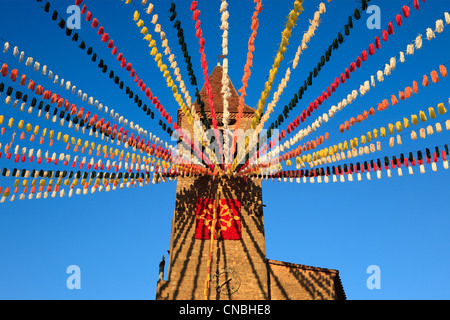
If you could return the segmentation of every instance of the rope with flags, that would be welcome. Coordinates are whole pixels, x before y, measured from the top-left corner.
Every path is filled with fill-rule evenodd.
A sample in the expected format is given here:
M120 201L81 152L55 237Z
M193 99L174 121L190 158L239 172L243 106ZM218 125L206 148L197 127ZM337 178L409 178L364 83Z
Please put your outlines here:
M447 75L447 62L437 62L435 69L379 100L377 104L341 118L334 128L318 134L318 130L345 109L356 109L356 101L368 95L389 76L402 71L399 65L416 56L426 43L437 42L450 23L450 16L447 11L430 26L406 45L405 49L394 55L374 73L313 121L308 120L315 111L327 104L356 73L363 73L372 56L376 55L400 28L415 28L408 21L419 18L421 3L417 0L404 4L382 30L357 55L310 103L303 104L307 89L313 86L325 67L361 25L361 14L368 9L369 0L363 0L345 18L346 22L321 56L279 115L273 116L275 108L289 89L295 72L299 72L300 58L312 44L328 9L322 1L313 11L306 29L299 38L294 30L304 9L303 1L295 0L288 14L267 80L251 115L245 104L249 99L250 78L259 47L262 20L264 4L263 0L254 0L246 52L242 85L236 92L229 78L235 62L230 55L234 9L224 0L218 4L220 38L220 80L212 79L206 55L207 39L200 16L201 1L192 1L189 6L176 7L175 1L167 5L168 20L156 13L164 4L155 5L148 1L125 0L124 16L131 17L139 31L129 36L145 39L158 71L147 82L137 70L137 65L131 62L133 55L126 52L90 8L88 1L75 0L75 5L81 7L80 13L89 27L86 32L94 32L103 48L96 48L89 37L80 31L72 29L50 2L37 0L43 12L98 68L130 101L159 125L146 127L143 119L131 120L123 106L109 107L101 102L101 92L91 95L39 59L29 56L17 46L2 38L2 45L0 94L5 108L0 115L0 156L2 163L2 202L15 193L22 200L45 197L60 192L61 196L86 193L88 189L110 191L121 185L156 184L188 176L223 176L267 180L291 179L320 182L330 175L334 181L345 175L352 181L351 174L386 168L386 161L398 168L424 160L434 167L441 159L446 170L448 147L442 143L433 154L427 149L410 157L386 155L375 160L343 164L339 162L382 152L384 143L391 148L401 148L406 137L419 142L431 135L449 130L450 122L446 120L413 130L412 126L443 116L447 111L445 103L407 114L403 119L390 120L387 126L375 126L360 136L335 141L337 137L377 119L378 112L408 104L413 97L426 94L425 87L444 85ZM176 105L177 119L150 88L150 83L155 79L164 80L174 99L163 102L167 106ZM296 38L300 39L293 59L286 63L285 72L270 103L266 104L289 46ZM195 29L189 37L181 25L183 15L190 16ZM191 56L186 47L193 37L198 40L199 54ZM198 63L203 73L203 89L199 90L193 67ZM181 52L187 70L181 68L177 49ZM168 45L173 35L179 45L179 49ZM288 125L277 130L289 116L295 117ZM157 136L162 131L169 135L170 141ZM113 58L101 57L103 50L110 52ZM182 76L186 72L190 80L185 83ZM113 62L120 67L117 71L111 67ZM147 16L153 28L144 23ZM129 74L129 79L121 79L122 74ZM296 170L284 170L294 164ZM34 72L32 76L23 66ZM328 1L327 6L333 6L334 2ZM296 110L303 103L302 111Z

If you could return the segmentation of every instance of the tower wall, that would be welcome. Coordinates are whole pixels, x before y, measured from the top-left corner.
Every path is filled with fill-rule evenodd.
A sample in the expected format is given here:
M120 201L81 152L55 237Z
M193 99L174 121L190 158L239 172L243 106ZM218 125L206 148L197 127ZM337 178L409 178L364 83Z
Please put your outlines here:
M229 176L220 177L208 176L191 176L178 176L177 182L175 211L173 215L169 256L168 276L166 281L162 280L158 281L156 299L185 300L205 300L205 283L209 271L211 276L207 298L211 300L255 300L298 299L345 299L345 294L342 287L338 271L270 260L266 257L261 181ZM202 219L197 219L197 213L205 212L197 199L210 199L212 204L218 193L218 199L236 200L239 205L234 204L234 208L240 207L239 214L240 235L238 240L216 238L211 257L210 240L199 237L197 223ZM218 65L210 76L216 109L217 120L222 118L223 107L220 93L222 74L222 68ZM255 110L245 105L239 129L248 130ZM229 99L230 107L230 119L236 119L239 98L235 89L231 87L232 95ZM188 130L194 143L193 125L189 124L186 118L178 111L178 127ZM222 270L233 270L232 276L226 275L217 282L221 289L219 294L214 279L214 274L223 274ZM200 93L203 101L208 102L204 87ZM205 107L206 116L210 118L209 107ZM221 203L216 210L222 216ZM233 291L238 288L234 293L228 294L227 289ZM234 280L238 278L238 287ZM233 214L237 211L233 209Z
M234 178L223 180L211 177L185 177L179 179L177 185L177 197L174 216L172 222L171 245L168 276L168 299L191 299L200 300L204 299L205 282L208 271L207 263L209 259L210 249L210 240L195 239L196 215L196 199L201 198L214 199L216 190L219 190L221 199L236 199L240 202L241 240L215 240L211 266L211 276L225 268L234 270L240 279L239 289L234 294L217 294L213 280L211 281L209 299L269 299L263 218L262 209L262 194L260 185L240 178Z

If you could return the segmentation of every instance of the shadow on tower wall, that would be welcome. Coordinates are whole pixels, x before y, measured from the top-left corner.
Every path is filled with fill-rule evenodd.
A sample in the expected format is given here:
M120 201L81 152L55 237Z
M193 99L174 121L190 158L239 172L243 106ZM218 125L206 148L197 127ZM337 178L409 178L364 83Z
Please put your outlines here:
M211 276L224 268L232 268L240 274L242 282L238 291L231 295L218 294L212 284L209 291L209 299L252 300L264 300L279 299L283 300L324 299L340 299L345 298L337 270L311 267L266 259L262 199L262 190L261 185L242 178L228 178L224 180L206 176L178 177L175 211L172 223L171 245L168 275L168 280L158 285L157 299L175 299L198 300L204 298L205 281L207 277L207 264L210 248L210 240L203 240L195 239L196 217L196 200L200 198L215 199L216 190L220 190L220 199L238 199L241 207L240 221L242 233L241 240L217 240L215 244L215 250L212 255Z

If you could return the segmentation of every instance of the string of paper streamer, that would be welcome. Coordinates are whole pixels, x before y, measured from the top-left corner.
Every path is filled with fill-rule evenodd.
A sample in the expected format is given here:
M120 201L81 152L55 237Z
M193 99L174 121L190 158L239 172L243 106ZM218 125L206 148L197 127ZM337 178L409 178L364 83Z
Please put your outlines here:
M251 128L254 129L259 122L264 110L266 100L272 87L275 77L278 72L278 69L281 63L284 58L284 53L286 52L292 32L293 28L296 26L298 17L303 11L303 0L296 0L294 3L294 8L289 14L286 26L282 33L282 40L275 58L272 68L269 72L269 76L268 80L265 84L265 87L262 93L257 105L257 109L254 116L252 120Z
M166 81L168 87L171 88L173 95L178 104L190 123L193 122L192 116L183 101L181 96L178 92L178 87L174 84L166 65L162 63L161 56L158 52L156 45L156 43L148 32L148 28L144 24L142 19L139 20L139 13L135 11L133 18L137 22L137 26L140 28L140 32L144 35L144 39L149 42L149 47L152 48L150 53L154 58L158 65L162 74ZM127 60L122 52L117 53L118 49L114 44L113 39L110 38L109 34L105 32L103 27L99 27L99 34L102 34L101 42L107 43L107 48L112 49L113 56L117 54L117 59L120 63L121 67L130 72L130 77L134 77L141 91L145 92L146 96L150 99L152 93L150 89L142 79L138 76L131 63ZM165 118L168 124L171 124L172 118L166 110L161 107L161 116ZM86 20L91 22L91 19L95 19L90 11L87 11L86 4L83 7L82 13L86 12ZM158 16L154 14L152 21L156 24ZM95 30L99 25L93 21L92 26ZM125 2L129 4L129 1Z
M293 97L288 105L287 104L282 112L287 119L289 110L292 110L302 98L308 87L312 85L312 81L313 77L317 77L320 71L325 64L325 63L329 61L333 50L337 50L344 41L344 36L338 31L338 37L334 39L332 43L328 48L324 56L321 57L320 61L314 71L309 73L307 80L305 80L303 85ZM344 26L345 32L345 36L348 36L350 33L350 29L354 27L353 22L353 17L357 20L361 19L361 14L360 9L354 9L353 15L348 17L348 23ZM266 135L267 138L270 138L272 134L272 130L275 128L284 121L283 115L279 115L276 122L271 124L268 132ZM365 11L367 9L367 5L368 1L363 0L362 3L361 11ZM243 166L238 166L240 171L245 165ZM298 117L297 122L300 122L300 117ZM279 136L278 139L282 139Z
M208 97L208 105L210 109L211 113L212 122L214 130L214 134L216 141L220 141L219 137L219 133L216 114L215 109L211 85L209 79L209 75L205 51L205 41L201 27L201 21L199 20L200 12L197 8L197 1L193 1L191 4L190 9L193 13L192 18L196 22L195 26L196 32L196 36L199 40L201 59L201 65L203 72L205 84L204 83ZM219 143L219 153L217 156L219 161L216 161L223 165L224 161L223 149L223 145Z
M352 117L347 121L343 124L340 125L339 133L343 133L349 130L350 126L354 126L356 123L360 123L368 118L368 114L374 116L377 111L383 111L389 108L389 103L388 99L383 99L382 103L378 103L377 109L372 107L369 111L366 110L361 114L356 117ZM404 91L399 91L398 96L394 95L391 95L391 102L392 106L398 105L399 101L403 101L410 98L415 94L419 94L419 89L417 81L413 81L412 86L407 86ZM437 71L433 70L430 74L433 83L439 83L439 76ZM440 65L439 68L440 75L443 77L447 77L447 70L444 65ZM424 74L422 84L425 88L430 84L429 79L427 75Z
M129 145L135 148L137 144L142 152L145 148L146 141L131 133L127 140L128 131L122 126L118 128L116 124L112 125L96 114L91 114L89 111L85 113L82 107L78 109L76 105L71 103L66 99L65 100L55 93L45 89L34 81L30 79L24 74L19 74L16 68L10 71L10 77L13 82L16 82L16 79L20 79L19 86L25 86L28 80L28 89L37 94L42 96L44 100L49 100L50 104L57 103L52 120L55 123L58 110L61 118L60 124L64 126L64 121L68 122L69 128L74 125L78 128L79 126L84 127L84 125L98 129L102 134L102 141L106 137L106 139L111 139L111 143L116 139L119 146L122 140L126 149ZM5 78L8 74L8 66L5 62L0 71L1 75ZM163 140L150 133L150 139L159 144L163 145ZM31 105L27 110L30 115L37 103L36 98L33 98ZM49 115L49 106L44 109L47 113L45 117L48 121ZM40 117L43 105L39 104L39 108L38 117ZM127 125L128 120L123 120L118 122ZM12 89L7 91L7 97L12 94ZM24 110L24 102L21 106L20 111ZM130 128L136 128L131 121ZM144 134L141 128L137 133ZM150 147L150 141L147 141L147 147ZM19 90L17 94L22 94ZM144 136L148 136L146 131ZM9 103L8 99L5 103ZM70 116L74 116L73 120ZM80 93L77 95L80 97Z
M195 107L192 105L191 98L181 78L175 57L171 52L168 44L168 40L165 35L160 24L158 22L158 15L153 13L151 22L155 25L154 31L160 35L162 47L164 48L164 55L169 56L170 68L174 70L174 74L176 77L176 81L180 82L180 88L189 107L187 107L183 100L182 96L178 92L178 88L171 77L166 64L162 62L162 56L158 51L156 41L152 37L140 16L139 12L136 10L133 16L133 20L136 21L136 25L140 28L142 34L144 34L144 39L148 42L151 49L150 53L154 58L162 74L166 81L168 87L172 89L173 96L179 105L182 112L186 115L188 122L192 124L194 120L198 120L198 117L195 111ZM147 10L148 15L153 11ZM129 0L124 3L129 3Z
M367 145L390 134L389 142L389 146L393 147L396 141L397 145L401 145L402 141L400 133L405 129L413 125L419 125L419 120L425 123L428 119L424 111L420 110L418 114L413 114L409 117L411 120L405 117L400 121L396 121L395 124L389 123L386 131L386 126L381 127L367 132L366 134L334 145L320 149L315 152L304 155L300 157L301 153L297 154L284 153L280 160L290 162L290 159L297 156L297 168L304 167L306 162L311 167L327 163L334 162L358 156L375 152L375 146L373 144ZM447 110L442 102L437 105L438 109L437 115L433 107L428 108L429 119L434 119L439 115L445 114ZM425 128L419 129L420 137L425 138L427 133L434 134L434 128L430 125ZM313 143L302 150L307 151L316 149L316 144ZM413 129L410 134L412 140L417 140L417 134ZM436 132L441 132L442 128L441 123L436 123ZM380 152L380 145L378 140L376 150ZM446 121L446 127L448 128L449 123ZM396 138L392 135L397 134ZM347 156L344 154L347 150ZM287 163L288 167L291 164Z
M288 182L288 178L291 183L295 178L297 183L300 183L302 178L304 184L308 182L313 183L317 180L317 183L328 182L331 176L333 182L338 182L338 176L340 182L345 182L345 176L347 176L347 181L351 182L354 181L353 174L357 174L357 180L361 182L361 173L366 173L367 180L371 180L371 171L375 173L378 179L381 179L383 170L385 171L388 178L392 177L391 170L397 168L398 177L403 175L402 167L408 168L409 175L415 174L413 168L418 164L421 175L426 173L425 164L431 165L432 171L437 171L437 162L442 161L443 168L448 170L448 162L447 157L449 153L448 145L446 143L443 150L440 150L440 146L435 146L435 152L431 153L429 148L415 152L410 152L406 158L402 152L399 157L393 156L390 158L386 156L382 160L379 158L375 160L366 161L362 164L358 163L354 164L347 164L331 167L311 169L287 171L281 171L275 174L267 175L255 174L249 177L252 179L266 180L270 179L274 180ZM416 157L413 156L416 152Z
M108 192L112 190L123 189L124 185L128 188L132 187L142 187L149 184L150 178L149 174L135 174L126 172L112 173L113 174L99 172L98 175L95 171L91 172L65 172L39 171L33 170L31 174L32 180L15 180L13 187L4 187L0 186L0 195L1 193L0 203L4 203L9 196L11 202L15 200L15 196L20 192L19 185L23 188L22 192L19 196L19 200L48 198L49 194L53 198L59 193L60 198L66 196L72 197L73 193L77 195L88 195L90 185L90 193L93 194L97 191L100 192L104 191ZM26 178L30 175L29 171L13 169L12 173L17 176L20 172L21 176ZM166 175L158 181L166 182ZM41 179L38 181L37 177L49 178L50 180ZM2 176L9 176L9 170ZM10 193L12 188L14 188L13 194ZM79 184L82 188L75 187ZM55 183L53 177L57 179ZM155 183L154 179L151 183Z
M86 141L83 143L81 139L77 139L66 134L59 132L55 134L54 130L47 130L47 128L43 128L39 144L44 144L44 137L48 134L51 147L54 136L58 141L62 137L64 142L68 144L65 150L69 150L70 144L74 145L74 152L78 151L78 147L83 154L85 149L88 149L90 155L97 146L97 154L99 157L101 149L105 154L105 158L107 158L107 145L97 145L92 142ZM141 153L145 151L148 156L154 156L166 160L166 161L171 159L171 146L167 149L162 148L161 145L155 146L155 144L146 146L139 141L137 142L130 137L127 141L126 135L122 140L126 147L129 144L135 152L137 148ZM30 139L30 141L34 141L41 129L38 125L33 126L30 122L25 125L25 123L22 119L18 123L18 129L24 130L28 133L32 132ZM11 87L6 92L5 104L11 104L11 95L13 91ZM119 151L116 147L115 151L111 146L109 149L109 155L111 155L111 159L113 159L113 155L119 156ZM78 122L75 126L71 125L74 122L69 122L68 128L73 128L77 133L80 128ZM32 110L36 105L37 101L34 97L28 110ZM133 153L131 155L133 162L136 157L140 164L140 156ZM10 118L8 122L8 127L13 127L14 119ZM52 122L56 122L57 116L56 111L52 118ZM61 122L59 124L64 125L64 118L60 112ZM89 135L92 137L94 126L90 128ZM18 99L11 105L15 108L18 103ZM16 98L20 98L21 96L20 92L16 92ZM48 111L44 120L50 120ZM120 151L120 161L123 156L124 150ZM25 102L23 102L20 108L21 110L25 108ZM81 127L81 133L85 134L85 127ZM0 84L0 92L3 92L3 84ZM1 116L0 121L2 124L5 116ZM24 131L21 135L21 140L24 140ZM95 137L98 138L98 131L95 132ZM126 158L127 160L130 156L128 151ZM43 105L41 100L38 108ZM71 120L66 118L65 120ZM145 156L143 158L145 162ZM2 129L3 134L4 129Z
M90 96L79 88L77 91L77 86L73 85L71 81L57 75L46 65L44 65L32 57L29 57L25 60L25 52L21 51L19 56L19 48L15 45L11 52L15 58L19 59L19 63L24 61L27 67L32 67L35 72L41 70L41 74L44 76L48 74L48 79L52 80L55 85L59 83L61 88L65 88L65 90L70 92L79 99L91 106L93 106L100 111L102 111L115 121L126 126L135 131L146 138L148 137L152 138L153 134L146 131L143 127L132 121L130 121L122 116L112 108L104 105L92 96ZM8 53L11 46L10 42L5 42L3 46L3 53Z
M197 80L194 73L193 66L191 61L191 57L188 51L184 36L184 30L182 29L180 20L177 19L174 23L173 27L177 30L177 36L179 40L178 42L183 53L184 61L186 62L186 66L190 80L191 85L196 87L195 90L196 101L200 107L201 120L206 129L210 129L210 124L207 116L205 112L205 105L201 98L199 91L197 87ZM175 3L172 2L169 11L172 15L170 17L170 21L174 21L176 19L177 15Z
M129 145L134 148L138 147L141 152L150 148L150 142L140 138L132 133L128 136L128 130L124 130L124 127L117 128L117 125L111 126L109 122L105 122L103 118L99 120L97 114L90 115L90 112L84 113L83 107L78 111L76 105L47 90L29 78L24 73L20 76L16 68L10 71L10 77L13 82L20 78L19 86L25 86L27 79L29 82L27 88L38 95L42 96L44 100L49 100L49 104L45 106L44 111L46 112L45 119L49 119L50 104L56 104L52 121L56 122L58 112L61 119L60 124L62 127L66 121L70 129L75 123L75 128L78 132L80 125L84 133L84 124L89 130L89 127L95 128L102 133L102 141L104 136L111 137L111 144L116 138L118 146L122 140L126 149ZM3 77L8 76L8 66L4 63L0 72ZM31 113L38 102L34 97L28 110L28 113ZM13 90L10 86L6 91L7 97L5 101L8 104ZM40 117L43 106L42 100L38 106L39 110L38 117ZM155 138L154 141L160 144L159 138ZM21 112L24 108L25 101L21 106ZM70 116L74 116L73 120ZM21 92L16 92L21 95ZM168 147L166 142L166 148Z
M172 79L166 65L162 61L162 57L157 48L156 42L148 32L148 30L140 16L139 12L136 10L133 16L133 20L136 21L137 26L141 28L141 33L145 35L143 39L149 42L149 47L153 49L149 52L154 58L167 83L167 87L171 87L174 97L180 106L182 111L186 116L190 124L196 126L196 130L194 130L194 134L198 134L196 139L201 142L201 127L199 121L199 117L192 102L191 98L183 80L174 54L171 53L165 33L162 29L161 25L158 22L158 16L156 13L152 15L151 23L155 25L154 31L159 34L161 39L161 43L164 49L164 55L168 56L168 59L170 63L170 68L173 69L176 80L180 85L180 89L184 96L188 107L184 104L183 99L179 93L177 88ZM146 11L148 15L153 14L154 6L151 2ZM127 0L125 4L132 2Z
M370 76L370 79L361 84L359 90L354 89L340 102L338 104L331 107L328 112L320 116L305 129L299 129L295 135L283 144L285 150L302 140L319 128L337 113L348 105L353 103L358 98L358 93L362 96L369 92L371 87L375 87L377 82L383 82L385 76L389 76L396 70L398 70L397 65L398 62L405 63L405 52L411 52L408 54L414 54L415 51L406 49L404 53L402 50L399 55L399 59L397 62L397 57L390 58L389 63L385 63L384 74L382 71L378 71L376 75ZM287 137L285 136L293 131L300 126L300 117L298 117L284 130L282 130L280 136L272 138L274 146L276 143L275 138L279 141ZM427 38L430 41L436 38L435 33L441 33L444 31L442 19L438 19L435 24L436 28L434 32L432 28L427 28L427 33L435 35ZM423 43L416 38L412 43L407 45L407 49L414 45L417 50L422 48ZM444 17L450 17L448 13L444 13ZM446 20L448 25L450 22L450 18Z
M308 77L300 87L298 91L291 100L288 105L285 105L283 112L278 116L276 121L271 123L270 127L272 130L280 125L288 115L291 110L296 107L298 103L302 98L309 86L312 86L313 78L316 78L327 62L331 61L331 58L333 51L339 49L344 42L344 38L350 35L350 32L355 26L353 22L353 18L357 21L361 19L361 12L363 12L367 9L369 0L363 0L360 8L354 9L353 14L348 16L348 20L347 24L345 24L343 29L345 30L344 35L340 32L338 32L337 38L333 39L332 43L328 47L323 56L321 56L319 61L313 71L310 71ZM268 136L270 138L270 130Z
M228 4L226 0L222 0L220 8L221 16L221 24L220 28L223 32L222 37L222 45L223 69L221 83L222 84L221 93L223 97L223 114L222 118L223 128L223 132L228 132L229 116L230 115L228 110L229 104L228 100L231 96L230 83L228 75L228 32L229 26L228 21L229 13L227 10ZM228 134L223 134L223 146L228 149ZM229 153L225 152L225 162L229 164Z
M316 30L319 25L321 13L322 14L326 12L326 8L324 3L319 4L319 10L315 12L314 17L312 21L310 21L310 25L307 32L304 33L301 44L298 47L293 63L292 68L295 69L297 67L301 53L307 49L307 44L311 39L314 35ZM267 109L256 128L254 135L255 137L259 135L263 128L266 122L269 118L280 98L290 79L291 69L287 68L285 75L278 87L278 89L274 96L272 100L268 105ZM249 150L252 150L256 146L252 145Z
M348 121L340 125L339 130L340 133L344 133L344 131L348 131L354 125L363 121L368 118L369 115L375 115L376 110L372 107L369 111L365 111L357 117L353 117ZM317 140L317 144L315 140L311 140L311 142L304 143L303 147L301 146L297 147L295 152L285 152L281 157L286 160L285 158L291 159L295 155L299 155L302 151L306 150L315 149L315 145L320 145L324 140L323 138ZM399 100L404 100L411 97L413 92L418 94L418 85L416 81L413 81L413 88L409 87L405 88L405 92L401 91L399 93ZM378 111L382 111L387 109L389 105L388 99L384 99L383 102L378 104ZM433 83L439 82L439 77L436 71L432 71L431 76ZM441 65L439 68L441 76L446 77L447 73L445 66ZM446 110L441 103L438 109L440 115L447 111ZM392 95L391 97L393 106L394 105L398 104L398 100L396 96ZM425 74L423 84L424 86L428 86L428 78ZM328 132L325 136L325 140L329 140L328 139ZM285 151L290 148L291 147L283 148ZM370 137L368 135L367 139L370 141ZM430 110L434 110L432 107Z
M309 43L311 39L314 35L316 30L319 25L321 14L326 13L326 8L323 2L319 6L319 10L315 12L313 20L310 20L310 25L307 32L304 33L301 44L298 47L295 57L291 68L295 70L299 62L300 56L307 48L307 43ZM280 97L284 91L290 78L291 70L290 68L287 68L284 78L282 79L277 91L274 95L273 100L268 105L267 109L262 118L260 122L256 128L256 132L259 134L263 127L265 123L269 118L269 114L273 113L275 107L278 102Z
M235 149L237 137L237 130L239 129L242 116L245 104L245 98L247 95L246 91L251 74L251 68L253 65L253 53L255 50L255 45L254 45L259 25L258 15L262 10L263 8L261 0L253 0L256 4L255 10L252 16L252 20L251 27L252 32L249 38L248 45L248 49L245 66L244 67L244 74L242 78L242 87L237 91L240 93L238 109L238 113L236 117L235 129L232 143L230 151L231 155L235 153Z
M286 26L282 33L282 40L272 66L272 68L269 72L268 82L267 80L263 91L258 102L256 111L251 121L251 129L255 129L264 111L265 103L268 97L280 65L284 58L284 53L286 52L292 32L293 28L296 26L298 17L303 11L303 0L296 0L294 3L294 9L290 11L287 19ZM240 159L239 161L234 162L232 170L234 170L238 167L238 163L241 163L242 159L245 155L245 152L237 156L236 160ZM246 149L248 146L248 138L245 142L246 144ZM235 138L232 140L235 141ZM235 142L232 143L235 145ZM234 148L231 150L234 151Z
M367 61L368 57L367 50L364 50L361 55L357 57L356 61L351 63L349 67L345 69L345 71L341 73L339 77L336 77L334 83L331 83L322 93L319 97L310 103L308 108L304 109L299 117L299 121L294 121L290 123L288 127L293 128L297 127L301 123L303 123L307 118L311 116L313 112L319 108L323 103L325 101L332 96L334 92L336 92L340 85L341 84L345 84L346 80L350 78L352 73L359 69L362 65L362 61L363 62ZM371 43L369 46L369 55L371 56L376 53L375 48L380 49L381 47L380 40L377 35L375 39L375 44ZM387 34L394 34L393 27L387 27L391 31ZM286 119L289 114L289 107L284 114ZM405 17L409 17L409 14L405 14L405 10L403 10ZM389 37L386 37L382 40L388 41ZM390 22L388 26L392 26L392 22ZM398 23L398 27L402 25L401 23ZM291 132L293 130L288 130Z
M98 34L101 35L101 41L107 44L107 47L110 46L111 52L115 55L117 55L117 59L120 63L123 69L129 69L130 77L133 77L136 84L137 84L141 91L145 91L147 97L158 110L165 121L160 120L158 123L166 133L172 136L173 130L166 124L173 121L158 100L156 96L154 96L148 87L144 87L132 66L124 58L122 53L118 53L117 47L114 46L114 42L110 38L109 34L105 33L104 28L98 24L98 20L94 20L91 12L87 11L87 8L84 4L80 14L86 14L86 20L90 22L91 20L94 28L98 28ZM86 50L87 45L85 41L80 38L78 33L74 32L71 40L75 43L79 43L78 48L86 51L87 55L92 56L92 61L96 62L99 58L100 60L98 66L105 75L110 69L109 77L122 91L126 85L112 69L106 65L103 59L100 59L91 47ZM137 95L127 86L125 92L129 97L130 99L134 99L135 104L145 112L153 119L154 115ZM68 28L64 19L60 17L58 11L54 10L51 18L55 21L59 19L58 25L61 29L65 29L65 34L70 37L73 33L73 29ZM44 11L48 13L50 10L50 3L47 1L44 7ZM78 0L75 2L80 4L83 2Z
M114 49L115 45L112 48L112 53L117 55L117 60L121 62L121 67L130 71L130 76L133 77L141 91L145 91L147 97L158 110L166 122L160 120L158 124L170 135L173 135L173 130L165 123L171 124L176 132L178 133L178 137L181 137L186 146L193 149L195 156L199 159L203 159L210 168L213 167L210 161L207 157L202 156L203 153L192 143L188 137L184 136L178 127L175 121L172 121L172 118L169 113L164 108L156 96L154 96L150 90L136 74L130 63L126 61L122 53L117 53L118 51ZM104 28L100 27L96 22L93 26L95 28L99 27L98 33L102 35L102 42L108 42L108 46L112 46L109 35L105 33ZM94 23L92 13L88 12L86 6L84 5L81 11L82 14L86 13L86 18L88 21L93 20ZM123 89L123 81L119 83L120 79L116 76L113 81L120 86L118 87ZM139 108L142 104L142 101L135 96L135 100ZM147 35L148 29L140 30ZM78 0L75 2L80 4L83 2ZM104 63L100 60L104 67L105 67ZM189 114L189 109L185 111ZM81 46L83 50L85 46ZM130 92L130 96L132 96L132 92ZM62 18L61 21L65 21ZM111 72L110 77L111 79Z

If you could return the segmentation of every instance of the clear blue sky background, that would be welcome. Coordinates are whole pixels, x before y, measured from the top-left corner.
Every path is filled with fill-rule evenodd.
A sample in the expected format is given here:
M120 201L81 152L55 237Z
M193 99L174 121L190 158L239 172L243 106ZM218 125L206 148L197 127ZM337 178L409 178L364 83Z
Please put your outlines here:
M383 171L383 178L350 183L308 184L263 182L263 195L267 258L339 270L348 299L449 299L450 219L448 181L450 175L439 162L437 173L428 166L426 174L420 175L416 166L414 175L398 177L395 169L390 180ZM159 261L169 248L171 222L175 201L175 182L84 196L10 202L0 205L0 299L155 299ZM15 45L85 92L161 137L167 138L155 121L146 116L124 94L59 28L40 7L44 4L29 0L1 1L0 37ZM421 90L418 95L371 118L342 135L333 131L339 124L391 96L449 60L449 29L430 42L424 39L424 45L389 77L366 95L347 107L316 133L331 132L330 144L355 137L428 108L450 98L448 78ZM411 15L380 50L364 64L306 123L331 107L375 73L429 27L450 8L446 0L420 1L420 12L412 8L412 1L389 1L373 0L381 9L382 28L395 18L405 3L411 5ZM167 109L175 117L177 106L133 20L134 7L121 1L86 0L87 5L127 58ZM293 0L263 0L264 9L259 16L260 24L246 104L256 106L280 42L286 16L293 7ZM278 114L298 89L358 5L355 0L325 2L327 11L308 49L301 57L299 67L295 70L274 114ZM370 16L364 12L339 50L333 52L332 57L292 114L293 119L380 34L381 30L368 30L365 21ZM229 5L230 19L229 43L230 77L237 89L241 84L254 1L234 0ZM220 1L199 1L209 69L213 69L221 52ZM197 41L188 1L177 1L177 10L199 84L203 85ZM306 1L274 85L275 90L295 52L320 2ZM395 155L448 143L449 133L443 132L413 143L405 136L403 146L390 149L386 140L382 144L382 151L356 161ZM131 88L134 84L84 18L80 35ZM155 10L179 64L185 83L189 82L175 30L168 18L170 1L155 1ZM1 53L0 59L48 87L67 96L67 92L53 86L48 79L17 62L12 55ZM66 269L70 264L81 267L81 290L68 290ZM50 123L13 109L1 102L1 114L51 127ZM381 290L368 290L366 268L377 264L381 270ZM75 1L52 1L52 6L67 18L66 8ZM13 162L0 159L0 167L14 167ZM151 27L150 18L144 18L147 26ZM12 181L0 180L2 186ZM436 120L446 120L446 115Z

